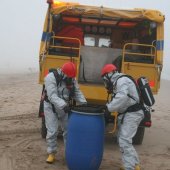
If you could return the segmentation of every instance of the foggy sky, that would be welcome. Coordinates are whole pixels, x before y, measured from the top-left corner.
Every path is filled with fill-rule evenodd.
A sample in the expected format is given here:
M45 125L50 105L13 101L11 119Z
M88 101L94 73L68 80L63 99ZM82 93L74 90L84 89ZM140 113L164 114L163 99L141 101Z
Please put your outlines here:
M0 73L6 73L29 72L33 72L38 71L39 65L38 61L39 55L39 49L42 33L45 16L48 5L47 6L46 0L29 0L1 1L0 10L0 22L1 20L0 29ZM162 78L169 79L170 81L170 58L168 55L170 52L170 47L167 46L170 44L170 33L168 32L170 29L170 12L168 2L167 0L156 0L152 1L144 0L92 0L72 0L72 2L78 2L82 4L95 5L100 6L102 5L106 7L128 9L139 8L156 9L161 11L166 17L165 21L164 56L164 65L163 69Z

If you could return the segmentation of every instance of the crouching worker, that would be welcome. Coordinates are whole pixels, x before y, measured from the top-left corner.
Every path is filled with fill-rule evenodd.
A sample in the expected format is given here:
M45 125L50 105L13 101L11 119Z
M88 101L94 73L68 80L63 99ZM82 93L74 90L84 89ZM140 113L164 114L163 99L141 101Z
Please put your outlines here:
M122 157L123 167L119 168L122 170L140 170L139 163L139 159L135 149L132 144L132 139L135 135L137 131L137 129L141 121L144 117L144 114L141 108L138 104L140 99L139 96L138 92L134 83L132 80L125 76L120 77L123 73L118 73L117 70L116 66L112 64L106 64L102 69L101 74L105 87L107 90L112 96L112 100L108 103L106 105L106 112L115 112L115 111L119 113L118 120L118 139L120 150L122 154Z
M48 157L46 161L48 163L53 163L55 160L55 155L57 151L57 133L59 125L61 126L63 133L64 145L66 141L67 129L68 114L70 110L69 106L69 102L72 98L73 99L80 104L86 104L86 100L79 88L77 82L75 78L76 76L76 68L73 62L67 62L60 68L54 70L48 74L45 78L45 85L46 95L44 103L44 112L47 131L46 141L47 143L47 149Z

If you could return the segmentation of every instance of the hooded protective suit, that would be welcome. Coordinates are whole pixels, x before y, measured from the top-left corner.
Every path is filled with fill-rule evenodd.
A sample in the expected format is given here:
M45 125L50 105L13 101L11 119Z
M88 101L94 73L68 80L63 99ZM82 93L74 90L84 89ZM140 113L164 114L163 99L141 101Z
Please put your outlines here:
M137 131L137 129L141 121L144 117L144 114L142 110L138 110L138 111L131 112L127 112L124 114L120 114L120 116L118 116L118 125L119 129L118 134L118 140L120 148L120 150L122 153L122 159L124 166L125 170L133 170L135 169L135 165L139 165L139 159L134 147L133 147L132 143L132 139L135 135ZM138 93L134 84L130 79L126 77L122 77L119 79L117 78L123 74L117 72L113 74L111 78L111 82L113 83L113 94L111 102L107 104L107 107L110 112L116 111L119 113L124 113L127 109L129 107L139 102L139 98ZM131 99L133 98L127 97L129 93L135 100ZM118 82L115 84L116 80Z
M47 131L46 142L47 140L47 150L48 154L55 153L57 150L57 135L59 124L61 127L63 132L64 144L66 140L67 128L68 113L64 112L63 108L68 105L69 99L70 90L67 88L65 82L61 80L59 83L57 83L53 73L51 71L45 78L45 89L47 92L47 94L49 102L45 101L44 102L44 107L45 119ZM86 100L79 88L76 80L74 79L73 83L74 85L74 96L72 96L76 101L77 102L81 104L85 104ZM59 75L62 73L60 69L57 69ZM52 105L53 103L54 108L53 110ZM53 111L55 108L55 112Z

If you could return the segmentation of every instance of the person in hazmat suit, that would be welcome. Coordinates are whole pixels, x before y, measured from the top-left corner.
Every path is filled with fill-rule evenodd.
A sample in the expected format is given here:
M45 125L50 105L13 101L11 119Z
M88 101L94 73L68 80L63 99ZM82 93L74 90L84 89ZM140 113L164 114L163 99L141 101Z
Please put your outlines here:
M138 154L132 144L132 139L135 135L137 131L137 129L141 121L144 117L144 115L143 111L139 105L138 107L138 104L140 99L136 86L132 80L125 76L123 77L119 77L124 74L118 72L116 66L112 64L107 64L101 69L101 74L105 87L107 90L112 96L112 98L110 102L106 104L106 109L105 113L115 112L115 111L119 113L118 118L118 141L121 153L122 153L122 157L123 167L120 168L120 170L140 170ZM129 97L132 96L133 98Z
M59 125L60 125L63 132L64 145L66 141L67 129L68 114L70 110L69 103L71 99L73 99L80 104L86 104L87 102L84 96L80 90L77 82L75 78L76 76L76 68L73 62L66 62L61 68L57 68L55 71L49 72L49 73L45 78L45 86L46 96L44 102L44 110L45 120L47 131L46 141L47 143L47 149L48 157L46 161L48 163L53 163L55 160L55 155L57 151L57 134Z

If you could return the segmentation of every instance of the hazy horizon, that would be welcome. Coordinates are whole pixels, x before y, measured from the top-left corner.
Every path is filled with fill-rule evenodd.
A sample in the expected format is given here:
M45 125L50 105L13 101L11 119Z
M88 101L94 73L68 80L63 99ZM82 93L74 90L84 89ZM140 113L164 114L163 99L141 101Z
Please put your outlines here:
M0 8L0 18L1 22L0 33L1 37L0 48L0 75L5 73L9 74L16 73L24 73L38 72L39 68L39 49L46 11L48 6L46 0L42 1L36 1L32 0L26 1L16 0L18 1L2 1ZM128 9L137 8L147 8L160 10L163 14L164 13L166 18L165 23L164 62L162 77L164 79L170 79L170 68L167 63L170 63L170 59L167 55L170 53L170 49L168 46L170 43L170 35L168 32L170 29L170 12L166 0L155 0L154 3L146 0L134 0L130 1L124 0L93 0L93 4L88 0L75 0L72 2L78 2L84 4L102 6L116 8L130 8Z

